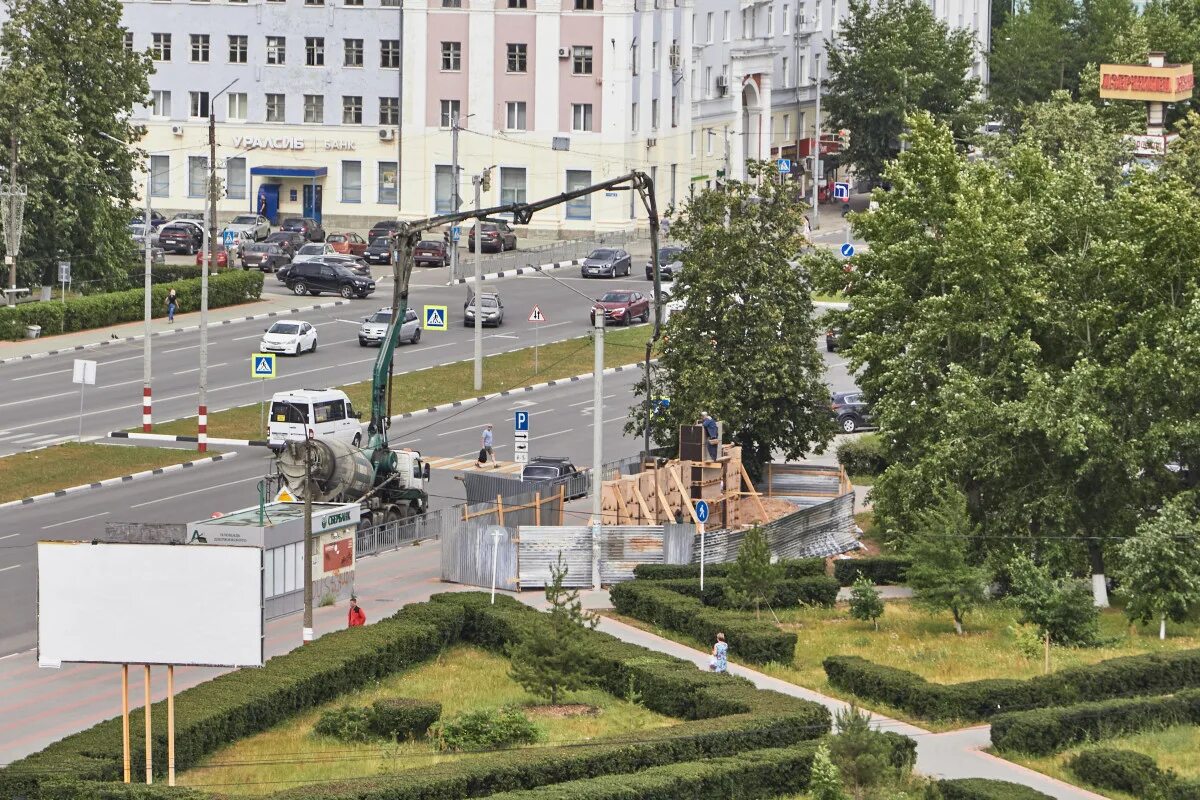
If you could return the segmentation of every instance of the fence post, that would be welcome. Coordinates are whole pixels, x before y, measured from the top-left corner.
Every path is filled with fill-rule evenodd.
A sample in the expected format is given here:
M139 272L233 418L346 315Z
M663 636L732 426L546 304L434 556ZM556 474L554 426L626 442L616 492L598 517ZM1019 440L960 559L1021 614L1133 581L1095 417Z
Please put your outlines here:
M498 524L503 527L504 525L504 516L503 497L499 493L496 498L498 520Z
M541 524L541 492L535 492L535 525L540 526Z

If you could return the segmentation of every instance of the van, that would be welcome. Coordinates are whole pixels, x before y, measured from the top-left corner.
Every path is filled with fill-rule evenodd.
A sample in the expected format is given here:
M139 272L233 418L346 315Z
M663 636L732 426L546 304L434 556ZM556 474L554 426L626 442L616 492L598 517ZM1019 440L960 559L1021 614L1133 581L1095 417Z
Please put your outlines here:
M304 389L292 391L275 393L271 399L268 429L268 446L277 450L282 449L287 441L304 441L309 434L317 438L331 438L345 441L356 447L361 446L362 440L361 422L346 394L338 389Z

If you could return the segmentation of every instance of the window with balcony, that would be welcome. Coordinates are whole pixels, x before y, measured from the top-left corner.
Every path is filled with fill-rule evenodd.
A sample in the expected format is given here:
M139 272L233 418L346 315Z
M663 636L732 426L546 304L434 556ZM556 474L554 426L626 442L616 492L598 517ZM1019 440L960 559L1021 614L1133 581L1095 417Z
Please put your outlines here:
M506 103L506 129L512 131L523 131L527 130L527 105L525 101L510 101Z
M173 34L167 33L153 33L150 52L152 60L163 62L170 61L172 56L171 48L172 44L171 38Z
M461 41L441 42L441 69L444 71L461 71Z
M361 125L363 121L363 100L362 96L343 96L342 123L348 125Z
M379 97L379 125L400 125L399 97Z
M572 73L578 75L590 75L593 71L593 48L590 46L574 46L572 49Z
M572 130L576 132L589 132L593 130L592 126L593 122L593 107L591 103L585 104L572 104Z
M349 39L344 39L344 66L349 67L364 67L364 39Z
M246 64L248 59L248 37L245 35L228 35L228 57L229 63Z
M526 73L528 68L527 51L527 44L523 43L508 43L506 47L507 55L507 72L512 73Z
M306 66L313 67L319 67L324 66L325 61L324 46L324 37L305 37L305 46Z
M269 65L282 65L286 63L286 38L281 36L266 36L266 63Z
M323 123L323 118L324 96L305 94L303 97L303 121L306 123L319 124Z
M269 93L265 95L265 122L272 122L281 123L285 122L286 112L286 99L284 94L274 93Z

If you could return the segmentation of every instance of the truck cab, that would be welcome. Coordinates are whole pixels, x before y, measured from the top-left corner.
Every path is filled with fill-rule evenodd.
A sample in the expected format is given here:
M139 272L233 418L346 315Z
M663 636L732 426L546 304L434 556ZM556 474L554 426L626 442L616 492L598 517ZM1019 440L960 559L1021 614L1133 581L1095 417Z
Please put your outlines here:
M346 393L336 389L304 389L277 393L272 396L268 426L268 446L274 450L282 450L287 441L302 441L310 435L315 438L340 440L359 448L362 442L361 423Z

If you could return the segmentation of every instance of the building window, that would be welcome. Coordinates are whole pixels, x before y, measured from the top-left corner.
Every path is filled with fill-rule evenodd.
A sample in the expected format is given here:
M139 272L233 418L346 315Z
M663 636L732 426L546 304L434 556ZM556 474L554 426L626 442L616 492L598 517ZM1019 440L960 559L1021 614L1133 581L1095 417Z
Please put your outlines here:
M506 103L506 129L512 131L523 131L527 130L526 123L527 103L523 101L510 101Z
M210 37L206 34L190 34L190 53L191 61L197 63L207 63L210 59Z
M247 118L248 106L248 95L245 93L229 93L227 96L227 118L231 120L244 120Z
M787 88L791 86L790 80L789 59L786 55L781 58L781 67L782 87Z
M399 101L398 97L379 97L379 125L400 125Z
M689 141L689 152L690 156L694 158L696 154L696 131L693 130L690 134Z
M153 33L152 37L151 56L153 61L170 61L172 56L171 51L171 33Z
M304 4L307 6L324 6L324 0L304 0Z
M713 151L714 135L713 131L710 129L705 129L707 134L706 139L706 155L712 155Z
M315 67L324 66L324 37L305 37L306 66Z
M651 65L652 71L657 70L659 65L658 60L658 42L656 41L652 41L651 58Z
M170 159L168 155L151 155L150 160L151 175L150 180L150 193L152 197L169 197Z
M459 117L460 113L460 100L441 100L440 106L441 110L440 117L440 127L445 128L451 128Z
M714 12L708 12L706 18L706 43L710 44L714 43L715 17Z
M309 95L307 94L303 96L304 101L303 110L303 121L306 123L312 123L316 124L323 123L323 113L324 95Z
M782 117L782 139L785 143L791 140L791 121L790 114L784 114Z
M400 64L400 44L399 40L381 40L380 61L381 68L399 68Z
M786 35L791 33L790 7L789 4L783 4L781 17L782 25L782 33Z
M226 197L233 199L246 199L247 195L246 168L246 159L242 157L234 157L226 160Z
M134 48L134 36L132 32L126 31L123 35L123 40L124 48L127 52L131 52Z
M286 110L284 94L266 94L265 99L265 122L285 122L285 116Z
M248 37L245 35L229 35L228 40L229 54L228 59L230 63L247 63L248 49Z
M351 67L364 67L364 43L362 39L344 39L344 66Z
M592 130L592 104L572 104L572 130L576 132L587 132Z
M441 4L443 8L462 8L462 0L442 0Z
M441 42L441 69L444 71L461 71L461 42Z
M766 11L766 31L765 35L769 37L774 35L774 5L768 4Z
M454 191L453 170L451 165L435 165L435 213L441 214L453 212Z
M595 7L594 0L574 0L574 6L575 10L594 10Z
M573 63L572 68L573 74L580 75L588 75L593 73L593 48L590 46L576 46L572 48L573 56Z
M809 79L806 59L804 55L797 56L797 77L798 85L807 85Z
M153 90L150 110L151 116L167 118L171 116L171 92L167 90Z
M742 10L742 38L754 38L755 34L755 30L756 8L750 7Z
M636 43L631 46L630 50L631 56L631 67L632 75L637 76L640 72L639 46Z
M344 0L343 4L344 6L359 7L363 7L363 0Z
M360 161L341 161L341 201L345 203L360 203L362 198L362 165Z
M705 87L705 95L709 97L713 96L715 89L713 82L712 71L712 66L707 66L704 73Z
M528 7L527 0L508 0L507 5L510 9L514 8L518 8L523 9Z
M527 72L527 44L523 43L509 43L507 46L507 71L510 73L523 73Z
M209 115L209 93L206 91L194 91L189 93L190 101L190 108L189 115L194 118L207 118Z
M286 38L281 36L266 36L266 63L269 65L282 65L286 63Z
M659 126L659 100L656 98L651 100L651 130L657 130Z
M731 35L731 12L727 10L723 12L723 41L730 41Z
M636 101L631 104L631 131L636 134L638 132L639 124L639 105Z
M363 100L362 96L343 96L343 106L342 123L349 125L361 125L363 121Z
M585 195L567 202L565 211L567 220L591 220L591 195ZM588 187L592 182L590 170L566 170L566 185L565 190L569 192Z
M397 201L397 175L396 162L378 162L378 200L379 204L396 205Z
M203 156L190 156L188 160L188 197L206 197L206 187L208 180L208 171L207 158Z
M500 204L521 203L526 202L526 170L522 168L500 167Z
M671 127L679 127L679 109L678 98L672 95L671 102Z

